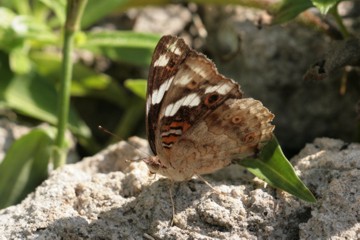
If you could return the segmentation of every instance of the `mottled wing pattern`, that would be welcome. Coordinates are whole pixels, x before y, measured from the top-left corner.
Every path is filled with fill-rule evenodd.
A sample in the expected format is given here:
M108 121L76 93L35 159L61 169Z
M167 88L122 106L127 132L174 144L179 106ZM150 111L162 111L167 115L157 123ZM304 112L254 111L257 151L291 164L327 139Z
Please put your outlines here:
M173 149L170 157L171 161L169 164L173 169L178 169L178 175L183 176L185 180L196 174L204 174L213 172L226 166L236 159L243 159L251 156L255 156L259 151L272 137L274 126L270 123L274 116L268 109L263 106L261 102L250 98L244 98L242 99L229 99L209 114L201 121L190 129Z
M232 98L242 98L242 93L238 84L218 73L214 64L203 55L191 50L179 68L172 81L171 90L164 96L163 105L159 113L158 124L159 127L156 132L156 148L161 150L162 155L167 156L170 152L171 148L182 138L190 128L194 126L220 105L227 99Z
M242 94L238 84L218 73L214 64L202 54L196 52L188 47L182 39L171 36L164 36L156 47L152 61L149 77L147 108L147 129L149 141L154 154L168 150L175 144L186 131L198 121L203 118L210 112L229 98L241 98Z
M178 71L182 63L186 58L190 50L183 40L170 36L163 36L160 40L154 51L148 77L146 112L146 122L147 134L150 146L155 156L157 152L155 145L155 133L157 129L159 112L163 104L162 100L167 93L171 85L173 77Z
M242 98L242 93L239 85L232 80L219 74L214 64L203 55L187 47L183 40L172 36L164 36L156 47L153 57L149 75L147 103L147 130L149 142L155 156L146 161L151 170L159 173L177 181L187 180L196 174L210 173L231 163L233 159L246 157L255 155L266 142L270 140L274 126L270 124L274 116L258 101L250 98Z
M255 156L259 151L272 137L272 133L274 126L270 123L273 119L274 115L258 101L250 98L237 99L233 98L227 100L210 113L188 129L171 148L166 156L166 151L159 151L159 155L147 162L151 170L176 181L190 180L191 176L211 173L224 167L232 163L233 160L240 160L251 156Z

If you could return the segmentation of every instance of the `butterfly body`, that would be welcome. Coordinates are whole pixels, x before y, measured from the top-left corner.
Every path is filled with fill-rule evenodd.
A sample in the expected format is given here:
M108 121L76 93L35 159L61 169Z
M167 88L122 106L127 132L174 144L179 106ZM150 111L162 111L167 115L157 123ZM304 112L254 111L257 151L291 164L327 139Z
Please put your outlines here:
M182 39L172 36L164 36L160 40L154 52L149 74L147 97L147 133L150 146L155 156L145 160L151 171L165 176L175 181L189 180L192 176L210 173L229 165L235 159L240 159L255 155L263 145L271 139L274 126L269 123L275 117L258 101L251 98L244 98L239 85L232 80L218 73L214 64L202 54L198 53L187 46Z

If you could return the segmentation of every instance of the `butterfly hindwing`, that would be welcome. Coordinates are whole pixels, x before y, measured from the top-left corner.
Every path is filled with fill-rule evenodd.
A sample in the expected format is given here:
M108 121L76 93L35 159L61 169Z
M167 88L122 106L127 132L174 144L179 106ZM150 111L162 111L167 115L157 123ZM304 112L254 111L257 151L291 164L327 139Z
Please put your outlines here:
M242 99L228 99L222 104L194 126L186 132L186 136L179 141L171 150L171 154L166 158L161 159L163 164L170 166L174 169L178 170L180 176L186 179L196 174L198 175L210 173L229 165L233 160L238 159L255 156L267 141L271 139L274 126L269 123L275 116L258 101L251 98L244 98Z

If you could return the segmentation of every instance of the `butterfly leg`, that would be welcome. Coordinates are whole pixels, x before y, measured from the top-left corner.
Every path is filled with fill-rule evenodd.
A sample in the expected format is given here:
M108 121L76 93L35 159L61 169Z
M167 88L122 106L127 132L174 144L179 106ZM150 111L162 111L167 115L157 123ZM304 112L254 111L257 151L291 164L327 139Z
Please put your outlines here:
M208 186L216 193L220 195L226 194L224 193L220 191L219 191L212 186L207 180L200 175L195 175L201 180Z

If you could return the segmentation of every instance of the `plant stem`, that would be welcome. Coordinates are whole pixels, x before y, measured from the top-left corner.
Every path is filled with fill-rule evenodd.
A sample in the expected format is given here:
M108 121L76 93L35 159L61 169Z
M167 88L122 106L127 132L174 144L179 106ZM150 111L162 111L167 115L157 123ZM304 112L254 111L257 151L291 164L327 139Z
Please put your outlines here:
M54 163L54 168L64 165L66 162L66 156L67 152L65 138L65 134L67 127L69 112L70 96L70 92L72 73L72 69L73 65L71 56L73 51L74 40L74 36L79 29L81 17L86 4L88 0L68 0L67 5L66 20L64 30L63 54L62 67L62 72L59 92L58 107L58 130L57 135L55 140L56 150L53 157Z
M329 11L334 18L336 22L338 25L339 29L342 34L344 38L344 39L348 39L350 35L341 18L338 12L338 4L336 4Z

